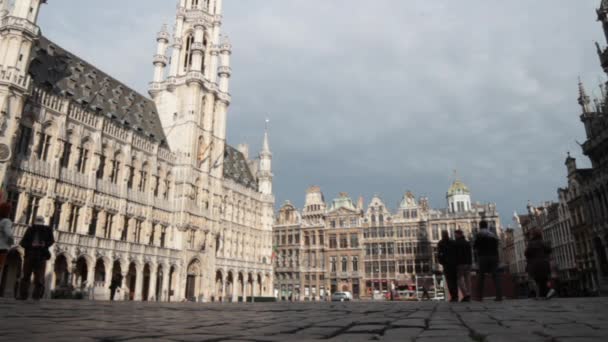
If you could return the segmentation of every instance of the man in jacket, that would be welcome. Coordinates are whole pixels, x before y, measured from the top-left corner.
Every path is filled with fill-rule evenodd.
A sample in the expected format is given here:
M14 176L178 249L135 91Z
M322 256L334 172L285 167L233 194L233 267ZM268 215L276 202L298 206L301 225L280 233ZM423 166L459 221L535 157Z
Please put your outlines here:
M457 270L456 251L454 241L450 239L447 231L442 231L442 237L437 246L438 256L438 261L443 267L443 271L447 284L450 297L450 302L458 302Z
M470 243L466 239L462 230L458 229L455 233L455 241L457 260L457 271L458 287L463 294L462 302L469 302L470 300L471 291L470 274L472 262L472 249Z
M20 287L19 299L26 300L29 296L30 280L33 273L34 276L34 289L32 297L35 301L41 299L44 293L44 280L46 263L50 256L49 248L53 245L55 241L52 230L49 226L45 225L44 218L38 215L35 220L34 224L27 229L19 245L24 248L25 252L23 271L23 276L21 280Z
M493 232L489 231L487 221L481 221L479 225L480 230L475 239L474 248L476 252L479 266L477 287L479 292L479 301L483 300L483 295L485 275L487 273L491 274L495 285L496 293L496 301L502 301L502 295L501 280L498 272L499 258L499 251L498 253L499 244L498 237Z

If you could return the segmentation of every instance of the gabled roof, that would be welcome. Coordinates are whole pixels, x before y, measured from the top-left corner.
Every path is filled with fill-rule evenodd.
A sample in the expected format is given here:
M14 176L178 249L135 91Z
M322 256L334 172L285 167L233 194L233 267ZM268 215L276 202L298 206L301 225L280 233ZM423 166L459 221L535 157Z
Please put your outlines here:
M257 191L257 181L252 172L243 154L232 146L226 145L224 159L224 178L230 179L239 184Z
M67 96L91 112L110 117L123 124L135 131L159 141L165 142L166 138L158 114L155 103L150 99L142 95L75 55L60 47L42 35L36 42L33 50L29 72L35 85L55 95Z

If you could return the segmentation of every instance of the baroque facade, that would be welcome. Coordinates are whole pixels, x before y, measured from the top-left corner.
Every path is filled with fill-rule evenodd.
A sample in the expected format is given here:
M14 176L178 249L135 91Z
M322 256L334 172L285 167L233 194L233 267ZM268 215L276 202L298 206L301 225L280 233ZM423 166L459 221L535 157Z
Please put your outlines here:
M440 238L440 231L448 231L453 238L456 229L462 229L469 239L473 237L481 220L487 220L498 235L502 236L500 219L495 204L472 203L469 188L457 179L446 193L446 209L431 209L427 198L417 199L410 191L405 194L397 210L391 212L379 196L374 196L365 209L362 197L355 204L346 193L342 193L327 206L320 187L313 186L307 190L304 208L301 213L291 202L286 202L279 210L273 230L276 257L275 261L275 292L279 298L298 300L319 300L336 291L348 291L353 293L354 298L371 298L375 291L388 291L394 283L396 289L404 289L413 286L416 276L430 276L442 270L436 259L436 246Z
M0 0L0 175L4 199L12 204L17 240L36 216L43 216L56 232L56 244L47 265L47 297L56 289L73 287L86 289L92 298L106 299L112 275L121 274L123 279L121 299L176 301L238 300L250 296L272 296L273 276L271 260L274 201L272 186L272 157L266 131L259 159L250 159L248 145L233 147L226 143L226 117L231 98L229 91L231 44L221 33L222 0L178 0L175 28L171 35L164 26L157 36L158 48L153 58L154 72L148 98L140 94L43 36L36 22L43 0ZM10 252L0 285L0 296L13 296L14 286L21 273L23 250L16 248Z

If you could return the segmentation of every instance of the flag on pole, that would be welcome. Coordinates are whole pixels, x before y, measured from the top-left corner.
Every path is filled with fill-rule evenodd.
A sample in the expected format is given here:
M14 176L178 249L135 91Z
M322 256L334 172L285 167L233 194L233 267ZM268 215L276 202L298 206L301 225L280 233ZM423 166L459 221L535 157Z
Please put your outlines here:
M278 246L274 244L271 257L271 263L273 263L278 256L279 252L278 250Z

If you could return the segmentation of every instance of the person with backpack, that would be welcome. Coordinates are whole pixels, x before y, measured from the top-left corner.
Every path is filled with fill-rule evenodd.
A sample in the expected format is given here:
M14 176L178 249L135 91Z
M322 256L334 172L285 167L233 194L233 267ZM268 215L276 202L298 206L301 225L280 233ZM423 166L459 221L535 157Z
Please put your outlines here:
M550 279L551 271L549 258L551 253L551 247L543 241L541 232L534 232L528 246L525 251L525 255L527 262L527 270L531 277L535 281L538 290L537 297L543 299L549 299L548 294L549 292L548 283Z
M474 249L477 255L479 269L477 282L478 296L479 301L483 300L485 274L487 273L491 274L495 285L496 293L495 301L502 301L502 286L498 268L499 264L499 241L497 236L488 229L488 222L484 220L479 223L480 230L475 239L474 245Z
M20 285L20 290L18 299L23 300L28 299L29 295L30 280L32 275L34 276L34 290L31 297L35 300L40 300L44 294L45 284L45 272L47 260L49 260L51 255L49 249L55 242L52 228L46 224L43 216L37 216L33 225L29 226L20 242L20 246L25 250L25 254L23 268L23 274Z
M9 251L12 247L14 243L14 238L13 233L12 222L10 219L11 209L11 205L7 203L1 203L0 206L0 279L2 279L2 275L7 255Z
M456 247L454 241L450 239L447 231L442 231L442 237L437 246L437 258L439 262L443 267L443 272L446 279L448 289L450 296L450 302L458 302L457 268Z
M471 299L471 281L470 277L472 262L472 250L471 245L464 235L462 230L459 229L455 231L455 242L457 265L457 271L458 287L463 294L462 302L469 302Z

